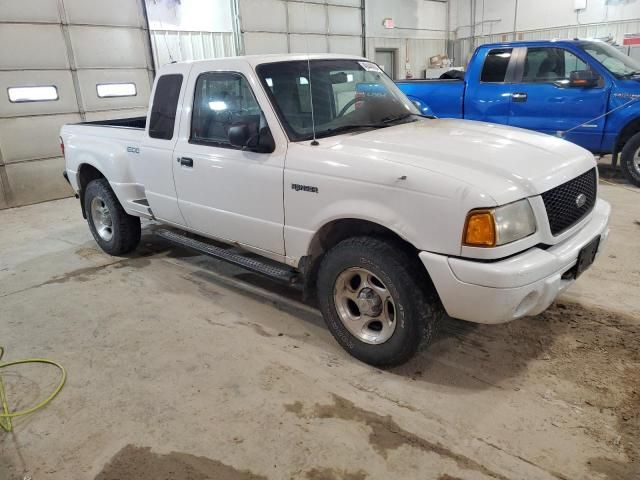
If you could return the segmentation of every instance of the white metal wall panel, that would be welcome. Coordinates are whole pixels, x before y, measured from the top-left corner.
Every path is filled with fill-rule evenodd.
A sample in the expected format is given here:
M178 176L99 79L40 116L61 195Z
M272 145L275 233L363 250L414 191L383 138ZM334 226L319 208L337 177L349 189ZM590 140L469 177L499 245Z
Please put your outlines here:
M69 67L66 45L61 27L57 25L9 24L5 24L0 27L0 69L4 70L19 69L64 69Z
M85 120L146 115L152 69L149 40L141 0L0 0L0 208L22 205L70 195L71 190L62 177L64 161L60 157L58 136L61 125ZM8 87L55 86L58 94L57 100L10 103L7 93ZM96 85L100 83L131 83L136 83L136 96L103 98L97 96Z
M58 0L0 0L0 22L36 22L59 23L60 19L58 4Z
M301 34L291 34L289 40L290 41L289 50L292 53L327 53L328 51L327 36L323 35Z
M245 32L243 36L245 52L248 54L267 54L277 52L288 52L288 41L287 34L279 33Z
M78 112L78 106L71 72L67 70L43 70L31 71L17 70L15 71L0 71L0 118L7 117L46 114ZM26 86L47 86L52 84L57 88L59 99L55 101L30 102L22 103L11 103L7 94L7 89L11 87Z
M5 164L28 160L54 157L60 155L59 140L59 130L65 123L76 123L82 121L78 113L59 115L44 115L29 117L21 117L0 119L0 145L2 145L2 157Z
M347 53L362 55L363 35L363 17L362 2L358 0L235 0L239 3L240 26L245 54L326 52Z
M329 35L328 37L329 45L329 52L331 53L348 54L356 56L362 56L362 41L360 37L350 36Z
M64 168L64 159L61 157L53 159L39 160L10 164L3 167L9 184L9 206L24 205L54 199L64 198L72 194L71 189L62 176Z
M359 8L361 7L362 1L360 0L332 0L328 3L335 5L348 6Z
M147 106L150 93L150 87L148 73L145 69L129 70L130 69L107 70L87 70L78 71L78 81L83 102L86 111L97 111L111 109L145 107ZM100 98L97 93L97 85L107 83L134 83L136 87L136 96L114 97L106 97Z
M64 0L64 7L67 17L67 21L72 24L109 25L137 27L142 27L144 24L140 9L141 4L135 1L129 0Z
M2 176L4 173L4 166L0 165L0 209L4 209L8 207L9 206L6 199L9 196L5 194L4 189L2 178Z
M240 12L243 31L268 32L287 32L287 14L285 2L280 0L240 0Z
M361 11L358 9L347 7L328 6L329 29L330 34L346 35L352 35L356 36L361 35L362 29Z
M113 27L79 26L69 26L69 32L77 68L134 68L147 66L147 52L145 46L144 30Z
M290 33L304 33L327 34L327 22L325 6L321 4L314 4L295 2L288 2L288 13L289 17L288 24Z

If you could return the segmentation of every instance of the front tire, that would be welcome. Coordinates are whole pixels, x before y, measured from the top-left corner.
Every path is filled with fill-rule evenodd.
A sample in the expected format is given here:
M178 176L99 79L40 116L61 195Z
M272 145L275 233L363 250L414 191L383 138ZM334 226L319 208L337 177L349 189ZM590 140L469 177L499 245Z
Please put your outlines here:
M417 352L421 344L428 344L435 335L437 326L444 315L444 309L422 266L396 242L369 237L356 237L342 241L328 252L323 259L318 274L318 298L320 309L329 329L340 345L349 353L363 362L379 367L390 367L405 363Z
M133 251L139 243L141 235L140 218L126 214L106 179L102 178L92 181L87 185L84 197L84 205L90 230L95 240L103 251L114 256L122 255Z
M622 150L620 158L621 158L621 169L626 178L634 185L640 187L640 133L637 133L627 141Z

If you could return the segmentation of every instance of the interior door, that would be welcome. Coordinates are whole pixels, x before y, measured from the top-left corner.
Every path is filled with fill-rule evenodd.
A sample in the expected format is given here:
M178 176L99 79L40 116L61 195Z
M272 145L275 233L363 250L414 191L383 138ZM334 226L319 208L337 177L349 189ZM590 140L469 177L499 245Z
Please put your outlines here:
M566 49L555 47L534 47L527 49L521 60L512 96L510 125L516 126L554 135L575 128L563 137L588 149L598 151L604 129L605 117L597 118L605 113L608 100L607 87L603 78L597 87L568 87L570 72L590 69L588 64Z
M512 87L511 83L516 64L514 48L497 48L487 51L484 59L479 59L483 66L478 79L469 79L464 102L464 118L508 125L510 112Z
M179 207L190 229L212 237L284 256L283 230L284 226L283 191L283 174L286 142L278 142L272 153L258 153L232 146L227 137L229 126L240 123L247 124L254 134L266 134L266 118L246 77L241 72L209 72L202 66L193 66L187 89L187 98L193 98L193 106L183 117L180 136L174 154L174 175Z
M395 55L393 50L375 50L375 61L390 78L395 79Z

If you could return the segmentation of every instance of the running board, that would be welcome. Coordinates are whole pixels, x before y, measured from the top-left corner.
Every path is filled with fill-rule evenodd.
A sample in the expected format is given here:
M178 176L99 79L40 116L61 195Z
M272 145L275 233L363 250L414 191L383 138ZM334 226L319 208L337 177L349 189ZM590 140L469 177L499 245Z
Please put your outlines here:
M281 266L275 262L257 260L237 252L233 248L225 249L171 230L163 229L157 229L155 234L173 243L216 258L238 266L248 270L271 278L289 284L294 284L298 282L300 278L298 272L285 266Z

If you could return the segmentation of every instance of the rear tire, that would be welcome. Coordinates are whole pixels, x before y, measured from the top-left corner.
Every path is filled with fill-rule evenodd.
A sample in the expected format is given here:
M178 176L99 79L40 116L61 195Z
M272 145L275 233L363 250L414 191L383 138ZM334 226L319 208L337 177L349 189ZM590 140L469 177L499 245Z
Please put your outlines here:
M361 361L377 367L390 367L405 363L424 345L428 344L436 334L437 327L444 315L444 309L422 265L397 242L368 237L357 237L344 240L330 250L323 259L318 274L318 298L320 309L329 329L340 345L349 353Z
M640 133L637 133L627 141L622 150L620 158L621 160L621 168L623 173L629 182L640 188Z
M90 230L95 240L103 251L114 256L122 255L133 251L139 243L141 235L140 218L126 214L106 179L100 178L91 181L86 188L84 196L84 205Z

